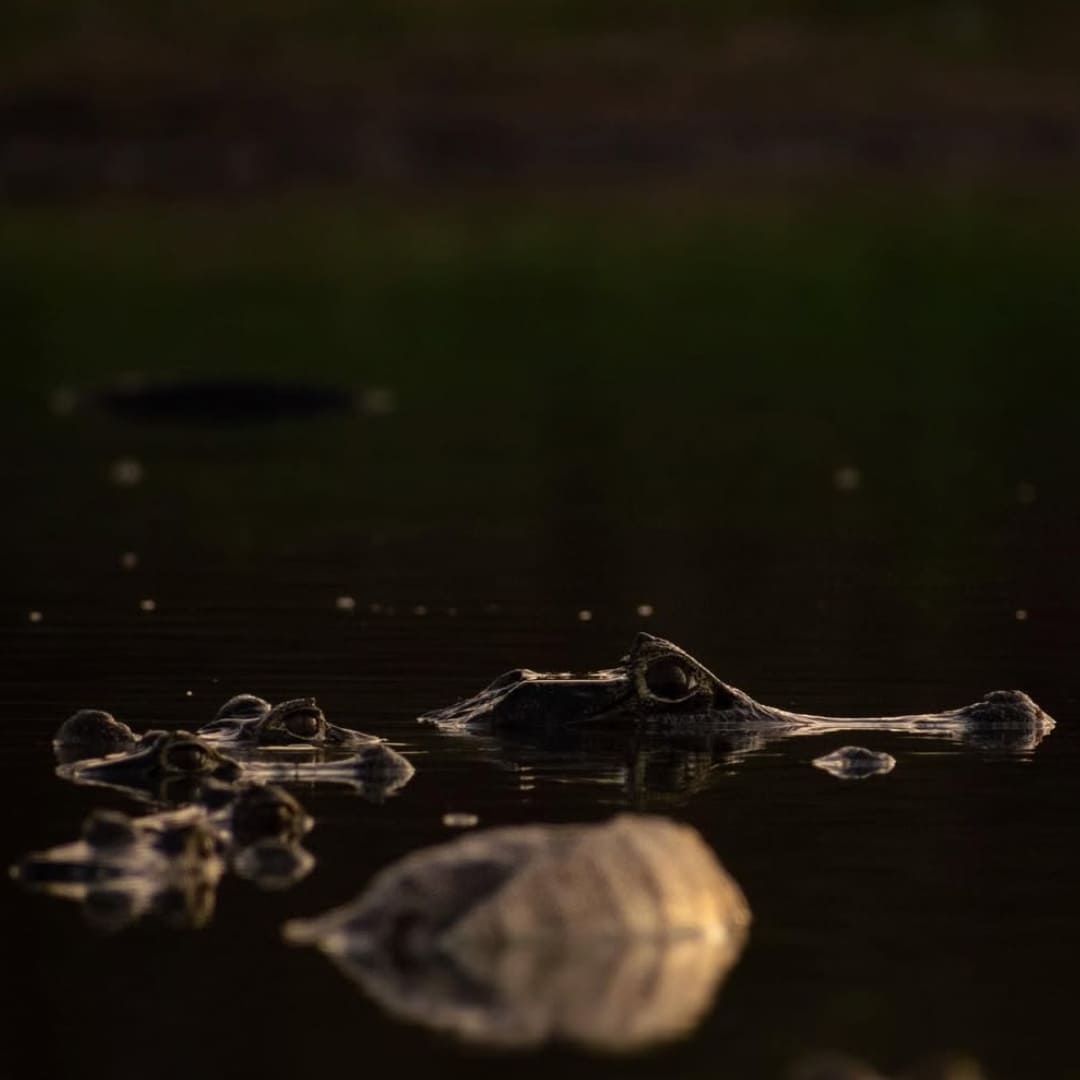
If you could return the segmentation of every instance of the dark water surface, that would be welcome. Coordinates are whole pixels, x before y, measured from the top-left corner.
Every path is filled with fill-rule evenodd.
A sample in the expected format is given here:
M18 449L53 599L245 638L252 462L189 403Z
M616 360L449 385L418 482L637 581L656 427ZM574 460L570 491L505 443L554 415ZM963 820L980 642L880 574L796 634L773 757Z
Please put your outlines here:
M1080 536L1071 435L1059 427L980 413L869 415L856 424L743 409L726 424L721 401L686 418L659 377L660 412L643 428L590 409L602 388L569 414L514 401L478 421L459 410L309 421L241 431L130 427L90 418L16 423L0 472L9 498L4 551L2 861L73 838L92 807L136 808L121 795L69 785L55 776L50 736L75 707L105 707L135 726L199 727L230 694L316 695L330 719L393 739L416 765L416 777L397 797L375 804L337 788L295 790L318 824L306 843L319 862L307 880L278 894L226 877L206 929L177 932L150 920L111 936L88 927L77 906L5 886L6 1056L20 1076L312 1076L357 1070L485 1075L781 1077L804 1052L836 1048L893 1071L941 1050L973 1054L993 1080L1080 1076L1074 1050L1078 851L1075 635L1080 599L1075 557ZM748 947L699 1026L683 1041L628 1058L598 1058L568 1046L508 1057L388 1018L315 951L286 947L279 926L351 899L379 868L417 848L453 837L442 815L471 811L482 824L599 820L629 806L671 814L698 827L745 890L756 918ZM417 714L470 693L507 667L590 668L614 663L640 628L672 638L727 680L770 704L833 715L883 714L954 708L996 688L1024 688L1059 722L1035 752L1011 755L913 735L826 736L781 742L721 760L634 756L628 747L550 750L440 734L415 724ZM851 740L896 756L891 775L844 783L810 766L811 759ZM141 485L111 484L109 464L132 455L145 466ZM836 490L834 469L858 467L858 490ZM356 598L353 613L334 606L341 594Z

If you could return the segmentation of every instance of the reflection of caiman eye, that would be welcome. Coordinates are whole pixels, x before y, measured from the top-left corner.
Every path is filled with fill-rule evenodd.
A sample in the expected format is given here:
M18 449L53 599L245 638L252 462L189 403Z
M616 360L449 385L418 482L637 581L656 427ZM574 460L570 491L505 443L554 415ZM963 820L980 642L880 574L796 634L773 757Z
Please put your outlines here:
M287 715L284 720L284 726L289 733L300 738L311 738L319 734L320 728L320 719L317 714L307 711L297 711Z
M650 664L645 673L645 682L648 689L653 696L662 700L675 701L684 698L692 691L694 684L692 676L682 663L673 658L661 658Z
M260 801L250 805L238 806L234 814L234 828L248 836L267 837L280 835L288 831L292 823L293 815L289 806L278 801Z
M209 763L210 759L206 750L195 742L179 742L165 748L164 755L164 765L171 771L186 773L193 773L203 771Z
M193 841L192 846L192 853L202 859L208 859L215 855L217 849L217 845L214 837L208 830L200 829Z

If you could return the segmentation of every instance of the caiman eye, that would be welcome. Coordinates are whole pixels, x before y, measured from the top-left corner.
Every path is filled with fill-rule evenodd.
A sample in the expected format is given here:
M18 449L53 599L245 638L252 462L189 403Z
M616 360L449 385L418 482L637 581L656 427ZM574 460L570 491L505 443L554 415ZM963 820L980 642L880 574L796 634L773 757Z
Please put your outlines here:
M280 804L263 804L252 812L248 822L253 831L266 836L275 835L287 829L291 821L291 816L285 806Z
M692 675L681 662L673 658L661 658L650 664L645 673L645 683L650 693L659 700L676 701L685 697L692 691L694 684Z
M300 738L311 738L319 734L321 726L319 716L309 711L297 711L286 716L284 720L284 726L289 733Z
M193 773L203 771L209 763L209 756L205 749L194 742L182 742L173 744L165 749L164 756L164 764L169 770L184 773Z

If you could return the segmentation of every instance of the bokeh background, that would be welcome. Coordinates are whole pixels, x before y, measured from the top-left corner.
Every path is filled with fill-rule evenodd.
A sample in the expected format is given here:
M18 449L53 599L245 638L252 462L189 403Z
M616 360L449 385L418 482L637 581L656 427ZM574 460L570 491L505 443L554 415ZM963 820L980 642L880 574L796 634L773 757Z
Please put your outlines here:
M894 1070L934 1049L976 1053L996 1080L1042 1075L1074 1077L1069 982L1075 961L1071 712L1079 595L1076 406L1080 382L1080 78L1076 5L1060 2L736 2L401 0L159 3L7 0L0 37L0 281L3 712L9 738L2 859L71 838L96 798L53 778L48 736L75 707L105 706L136 725L199 726L229 693L316 694L333 719L415 742L413 719L513 666L589 668L614 662L638 628L668 635L759 699L808 711L875 714L957 706L998 685L1024 687L1063 722L1032 764L902 759L894 787L833 809L799 758L712 779L705 795L665 802L700 827L743 883L759 916L756 945L701 1035L673 1053L600 1066L566 1054L516 1064L523 1072L775 1077L804 1051L835 1045ZM430 735L414 789L384 808L316 799L318 872L295 892L259 902L224 886L215 925L193 940L150 929L107 941L88 936L71 912L7 890L19 921L4 968L23 973L7 1046L45 1076L99 1068L103 1075L190 1075L211 1048L222 1071L332 1070L352 1060L354 1023L373 1057L470 1076L508 1066L391 1025L317 964L276 946L279 922L342 902L385 862L440 838L440 813L478 801L484 823L604 816L613 803L549 777L532 792L441 758ZM281 380L357 392L356 412L273 420L213 409L170 418L121 416L97 395L135 375L170 386L191 379ZM274 1045L235 1038L265 1021L267 986L303 1025ZM86 1063L119 1008L138 1018L134 1035ZM144 994L148 955L168 973ZM769 1012L779 994L791 1025ZM197 1015L205 1042L186 1038Z

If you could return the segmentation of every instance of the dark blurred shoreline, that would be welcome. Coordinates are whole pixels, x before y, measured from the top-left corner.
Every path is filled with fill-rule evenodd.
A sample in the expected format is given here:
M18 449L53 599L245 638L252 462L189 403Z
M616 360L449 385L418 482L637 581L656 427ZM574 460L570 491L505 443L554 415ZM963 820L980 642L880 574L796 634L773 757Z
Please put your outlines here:
M91 200L104 197L243 197L315 185L420 190L449 184L488 185L518 192L563 187L631 189L690 183L724 192L763 183L791 185L850 176L865 182L1041 182L1080 175L1080 84L1063 44L1075 19L1041 15L1023 35L985 5L951 4L916 27L855 19L836 25L820 19L708 19L702 13L649 33L608 15L575 34L444 34L418 24L389 38L370 31L336 35L332 21L290 38L289 25L225 29L214 18L169 35L120 19L106 31L84 21L60 26L54 37L6 46L15 55L0 79L0 200L18 203Z
M758 117L731 112L682 117L677 125L590 117L545 117L528 126L476 108L459 114L438 105L411 107L390 120L334 102L309 106L317 121L290 99L171 98L154 104L154 113L177 116L168 131L146 130L142 118L128 109L112 112L73 96L40 95L0 104L4 137L0 160L0 193L14 202L73 200L111 195L161 197L266 193L309 185L357 184L419 188L434 184L479 182L522 187L612 183L619 187L693 181L728 190L759 181L790 183L855 174L862 180L983 180L1003 172L1009 180L1038 181L1049 172L1080 176L1080 120L1031 111L1008 119L961 114L944 117L913 113L851 118L817 114Z

